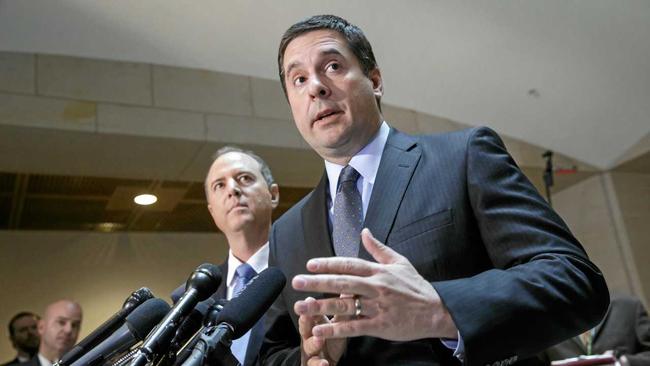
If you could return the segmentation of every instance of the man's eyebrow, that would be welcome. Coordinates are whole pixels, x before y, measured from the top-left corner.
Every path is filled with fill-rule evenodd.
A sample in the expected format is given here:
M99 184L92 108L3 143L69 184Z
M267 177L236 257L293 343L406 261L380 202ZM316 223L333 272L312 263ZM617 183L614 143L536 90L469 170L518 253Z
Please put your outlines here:
M287 67L285 71L285 77L290 75L291 70L301 65L302 63L299 61L295 61L291 63L287 66Z
M342 56L342 53L336 48L330 48L322 50L319 54L319 56L323 56L334 55ZM298 61L295 61L290 63L287 67L285 71L285 75L288 76L292 70L293 69L302 65L302 62Z
M331 48L323 50L320 54L323 55L333 55L331 54L342 56L341 52L336 48Z

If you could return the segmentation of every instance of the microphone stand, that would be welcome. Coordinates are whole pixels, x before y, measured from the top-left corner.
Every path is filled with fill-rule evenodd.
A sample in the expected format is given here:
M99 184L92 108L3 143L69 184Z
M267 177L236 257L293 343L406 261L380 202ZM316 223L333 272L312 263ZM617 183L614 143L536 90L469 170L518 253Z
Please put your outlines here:
M201 366L205 365L224 366L241 366L238 360L232 355L230 349L232 342L225 335L234 331L228 324L222 323L208 329L201 334L196 344L192 353L181 366Z
M546 192L547 200L550 206L552 207L551 195L550 188L554 185L553 168L553 164L552 160L553 156L553 151L548 150L542 154L542 157L546 159L546 166L544 171L543 178L544 183Z

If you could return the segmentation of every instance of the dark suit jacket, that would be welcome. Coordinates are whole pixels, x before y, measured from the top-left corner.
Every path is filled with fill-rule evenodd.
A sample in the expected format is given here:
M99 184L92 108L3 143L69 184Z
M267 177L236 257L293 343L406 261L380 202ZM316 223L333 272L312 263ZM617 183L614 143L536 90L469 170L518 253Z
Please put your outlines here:
M14 359L2 364L1 366L12 366L20 364L20 363L17 357Z
M40 360L39 359L37 355L36 355L29 360L29 361L22 363L17 362L17 358L7 365L11 365L16 366L16 365L25 366L41 366Z
M21 362L19 362L18 357L15 357L14 359L2 364L1 366L13 366L21 364Z
M595 328L592 343L592 354L601 354L609 350L615 351L617 355L625 355L633 366L650 365L650 319L642 303L635 297L618 295L612 298L609 310L601 323ZM549 365L551 361L560 360L587 354L587 349L584 343L577 336L549 348L540 357Z
M449 311L465 343L465 363L470 365L507 364L532 356L549 346L596 325L608 307L608 292L602 274L588 259L583 249L560 218L548 205L518 168L495 133L486 127L432 136L409 136L392 129L384 149L364 223L377 239L408 258L421 275L432 283ZM318 186L274 224L270 240L270 266L278 266L289 279L298 274L306 272L305 265L309 258L333 256L326 206L327 177L325 173ZM458 363L438 339L424 339L408 342L394 342L371 337L351 338L340 365L429 365ZM292 309L295 302L309 296L321 298L325 295L293 291L289 283L267 314L267 332L260 356L266 365L298 365L300 358L297 317ZM362 246L359 258L373 260Z
M245 360L243 366L247 366L254 365L258 356L264 335L264 318L261 318L252 329L251 332L246 352ZM222 281L217 290L211 297L212 301L214 301L227 298L227 289L226 276L228 272L227 260L219 266L219 267L223 276ZM171 297L174 303L178 301L185 291L185 285L182 285L173 291ZM211 300L206 300L202 303L209 303Z

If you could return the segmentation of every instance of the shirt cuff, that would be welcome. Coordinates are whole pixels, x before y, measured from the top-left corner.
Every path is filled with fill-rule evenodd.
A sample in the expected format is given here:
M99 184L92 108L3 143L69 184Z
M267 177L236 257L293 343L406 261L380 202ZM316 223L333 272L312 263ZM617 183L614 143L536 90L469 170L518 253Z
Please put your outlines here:
M447 338L443 339L440 339L444 346L448 348L454 350L453 356L457 358L461 361L465 360L464 359L464 343L462 337L458 331L458 339L451 339Z

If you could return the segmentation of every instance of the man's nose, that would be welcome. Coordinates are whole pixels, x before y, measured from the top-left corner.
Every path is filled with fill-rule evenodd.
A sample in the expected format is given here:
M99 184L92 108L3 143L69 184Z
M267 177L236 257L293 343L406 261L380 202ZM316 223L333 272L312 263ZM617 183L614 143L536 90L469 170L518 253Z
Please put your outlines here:
M331 93L330 89L319 77L315 76L310 78L309 91L310 95L313 99L322 98L328 98Z
M231 179L228 183L228 193L229 197L233 196L237 197L241 196L241 190L239 186L235 180Z

